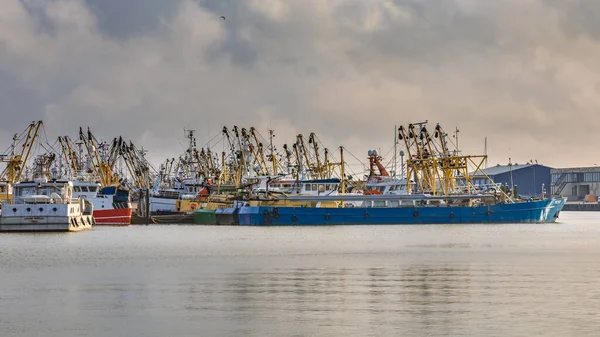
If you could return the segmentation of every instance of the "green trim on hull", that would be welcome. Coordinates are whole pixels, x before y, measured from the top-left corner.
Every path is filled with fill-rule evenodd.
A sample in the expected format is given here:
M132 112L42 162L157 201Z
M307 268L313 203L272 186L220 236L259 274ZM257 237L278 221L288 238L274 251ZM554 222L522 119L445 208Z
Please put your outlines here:
M204 225L216 225L217 223L216 219L215 210L199 209L194 212L194 223Z

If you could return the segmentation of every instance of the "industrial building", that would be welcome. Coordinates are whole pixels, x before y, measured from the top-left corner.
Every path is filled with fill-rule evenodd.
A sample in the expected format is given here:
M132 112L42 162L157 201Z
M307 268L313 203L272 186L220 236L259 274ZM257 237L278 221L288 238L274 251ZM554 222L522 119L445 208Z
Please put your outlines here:
M515 163L506 165L498 165L482 169L472 174L472 182L476 185L485 185L489 184L489 180L486 176L492 179L496 184L506 186L511 189L516 185L519 196L526 197L541 196L543 192L546 194L550 193L551 179L551 168L537 163L533 164L531 163L521 164Z
M583 201L588 195L588 201L600 195L600 167L582 167L578 168L567 168L551 169L552 194L557 195L561 195L567 197L569 201Z

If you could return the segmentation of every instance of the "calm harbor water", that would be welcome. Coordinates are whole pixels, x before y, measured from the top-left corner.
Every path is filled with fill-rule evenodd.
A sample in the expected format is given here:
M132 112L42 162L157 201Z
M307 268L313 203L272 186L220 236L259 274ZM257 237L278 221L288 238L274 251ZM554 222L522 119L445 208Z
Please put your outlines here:
M95 228L91 232L55 234L0 234L0 336L299 336L408 336L534 336L597 336L600 330L600 213L562 212L559 224L512 225L275 227L270 228L185 226L165 225Z

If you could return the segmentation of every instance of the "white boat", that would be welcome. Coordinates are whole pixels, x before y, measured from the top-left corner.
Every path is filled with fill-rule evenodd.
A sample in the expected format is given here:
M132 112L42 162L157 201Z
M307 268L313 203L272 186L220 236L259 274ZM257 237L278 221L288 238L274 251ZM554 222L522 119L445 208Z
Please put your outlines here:
M93 217L93 205L80 198L73 198L73 183L68 181L37 179L33 181L24 181L13 185L13 196L9 203L3 203L2 215L0 219L0 231L79 231L91 229L95 221Z
M175 170L172 172L174 159L162 164L153 186L150 191L149 202L149 209L151 214L159 215L174 214L181 213L177 206L179 200L188 200L195 199L199 192L201 192L210 181L200 174L198 170L198 151L196 147L195 130L186 130L186 136L189 141L189 145L186 151L178 159Z
M159 188L157 183L151 191L149 200L150 202L150 210L151 214L169 214L178 213L176 205L178 200L187 199L195 199L199 193L204 189L203 179L185 178L180 181L176 181L172 183L170 188Z

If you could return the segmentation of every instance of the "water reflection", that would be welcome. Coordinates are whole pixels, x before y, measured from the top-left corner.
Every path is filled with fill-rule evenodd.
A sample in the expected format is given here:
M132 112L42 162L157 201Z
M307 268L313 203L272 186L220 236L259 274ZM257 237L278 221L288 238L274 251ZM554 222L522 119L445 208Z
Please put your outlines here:
M586 225L552 226L443 226L288 228L137 227L94 230L83 235L3 236L0 259L0 336L191 336L342 336L347 335L414 336L495 336L541 335L572 336L595 335L600 328L600 296L596 281L600 276L600 227L591 222Z
M239 272L230 274L222 285L217 282L206 282L201 292L208 295L207 303L229 303L234 307L223 313L236 321L242 320L259 330L263 328L269 330L273 325L272 320L280 321L284 319L288 323L310 321L316 326L337 333L350 329L379 329L391 329L389 333L395 333L397 329L431 327L434 334L448 334L447 330L437 328L441 325L456 325L466 311L461 304L469 301L463 296L468 292L470 272L468 266L452 268L427 265L412 265L407 267L354 269L346 268L303 268L275 269L271 271ZM201 310L222 310L218 306L212 307L203 306ZM216 285L217 289L207 289Z

